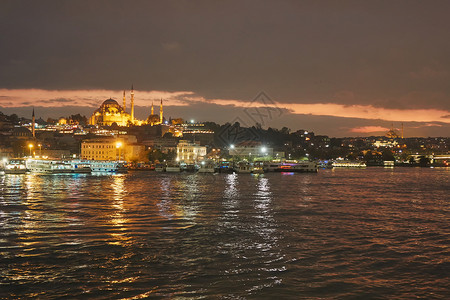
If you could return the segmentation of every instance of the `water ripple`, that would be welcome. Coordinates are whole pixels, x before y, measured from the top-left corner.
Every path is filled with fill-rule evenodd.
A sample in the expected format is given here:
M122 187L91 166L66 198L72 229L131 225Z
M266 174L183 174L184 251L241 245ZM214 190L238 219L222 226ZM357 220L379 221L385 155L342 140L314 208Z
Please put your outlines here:
M389 170L368 168L364 170L325 170L315 174L266 174L259 176L244 174L163 174L140 172L109 176L38 176L34 175L0 176L0 298L80 298L97 299L190 298L256 298L312 299L325 298L445 298L449 293L448 282L450 266L450 225L448 221L450 210L447 193L450 188L447 169L401 169Z

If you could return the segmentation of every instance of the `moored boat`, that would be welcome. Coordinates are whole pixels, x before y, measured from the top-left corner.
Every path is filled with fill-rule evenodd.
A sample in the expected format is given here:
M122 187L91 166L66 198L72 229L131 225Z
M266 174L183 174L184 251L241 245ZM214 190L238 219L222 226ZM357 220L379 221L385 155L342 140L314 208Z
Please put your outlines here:
M318 171L318 166L316 162L310 161L286 161L282 162L270 162L266 163L264 167L267 172L291 172L304 173L302 172L309 173L314 173Z
M254 162L252 170L253 175L254 174L263 174L265 172L264 169L264 163L259 161L258 162Z
M238 163L237 170L236 168L237 173L251 173L253 168L249 162L245 161L242 161Z
M332 161L332 167L337 168L337 167L344 168L364 168L366 167L366 163L365 162L357 161L342 160Z
M179 164L173 163L166 165L166 172L173 173L179 173L181 172L181 168Z
M43 159L27 159L26 162L26 166L28 170L33 173L52 174L72 173L72 166L70 162L66 161L59 160Z
M198 173L214 173L215 171L215 166L213 161L202 161L198 170Z
M91 173L92 170L90 165L87 161L74 159L75 160L70 161L70 163L72 168L72 172L75 173Z
M157 172L165 172L166 168L166 165L164 164L156 164L154 170Z
M116 161L94 160L87 160L89 161L85 161L90 167L92 172L115 173L125 173L128 171L123 161Z
M24 174L29 171L28 170L24 159L11 159L5 163L5 166L4 170L5 174Z

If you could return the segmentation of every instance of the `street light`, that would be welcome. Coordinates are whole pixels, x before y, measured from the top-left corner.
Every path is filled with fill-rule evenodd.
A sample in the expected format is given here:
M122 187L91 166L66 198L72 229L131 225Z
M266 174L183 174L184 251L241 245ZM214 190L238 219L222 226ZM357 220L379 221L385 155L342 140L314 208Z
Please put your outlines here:
M30 150L30 157L32 157L32 149L34 146L34 145L30 143L28 146Z
M120 151L122 146L122 142L118 141L117 143L116 141L116 149L118 149L118 160L120 161L121 159L121 155Z

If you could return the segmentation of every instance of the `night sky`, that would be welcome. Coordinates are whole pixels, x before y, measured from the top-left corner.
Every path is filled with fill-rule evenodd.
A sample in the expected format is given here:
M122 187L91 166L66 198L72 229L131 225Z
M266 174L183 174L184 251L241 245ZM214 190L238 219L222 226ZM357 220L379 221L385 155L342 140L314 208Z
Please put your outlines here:
M152 101L158 103L161 98L165 101L164 116L222 123L238 121L251 127L257 121L265 127L288 127L292 130L304 129L331 136L359 136L382 135L392 127L398 130L403 122L405 136L450 136L450 1L138 1L12 1L0 0L0 112L29 117L34 106L37 118L57 117L80 113L89 116L105 99L112 97L122 104L122 94L125 89L129 104L130 88L134 84L138 118L147 118Z

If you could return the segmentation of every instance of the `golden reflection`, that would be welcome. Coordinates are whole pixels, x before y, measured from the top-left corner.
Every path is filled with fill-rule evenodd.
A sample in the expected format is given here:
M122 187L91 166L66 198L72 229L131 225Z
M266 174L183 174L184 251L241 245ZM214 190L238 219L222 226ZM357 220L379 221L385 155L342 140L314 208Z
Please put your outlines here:
M126 194L125 180L126 176L125 174L119 174L111 177L111 186L112 194L111 213L109 217L110 221L113 225L114 231L110 233L111 237L116 241L112 242L109 242L109 244L120 245L124 244L130 238L126 236L126 228L125 226L128 221L128 219L123 215L127 212L124 206L124 197Z
M183 208L179 203L175 202L175 199L185 198L186 183L178 180L172 180L172 174L168 176L161 179L160 188L161 186L162 196L160 200L157 204L158 210L160 215L165 218L170 220L179 218L184 217L186 213Z
M234 173L235 174L230 174L226 175L225 180L226 186L224 191L223 204L225 210L223 218L227 224L231 219L236 218L239 211L239 199L240 195L238 187L238 175Z
M184 217L190 220L191 221L193 221L200 211L199 212L199 207L197 199L197 195L199 194L198 180L198 176L191 176L187 182L186 183L187 187L187 191L186 200L187 200L182 207L184 212Z

